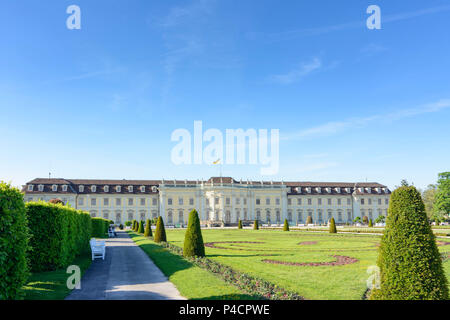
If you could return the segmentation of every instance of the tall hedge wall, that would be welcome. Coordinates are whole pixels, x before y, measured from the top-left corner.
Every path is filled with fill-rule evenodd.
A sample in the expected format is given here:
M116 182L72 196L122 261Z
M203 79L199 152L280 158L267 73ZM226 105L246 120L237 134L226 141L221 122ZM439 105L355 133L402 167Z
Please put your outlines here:
M27 224L26 212L21 192L17 189L12 187L8 184L1 182L0 185L0 300L11 299L17 299L21 297L21 288L26 281L29 274L28 269L27 256L29 236Z
M30 264L33 271L39 271L54 270L69 265L77 255L89 250L89 242L92 230L91 219L88 213L58 204L52 204L44 202L31 202L26 204L27 214L31 236L30 243L32 249L29 255Z
M110 221L102 218L93 218L91 219L92 223L92 237L99 238L103 238L105 237L109 227L110 223Z

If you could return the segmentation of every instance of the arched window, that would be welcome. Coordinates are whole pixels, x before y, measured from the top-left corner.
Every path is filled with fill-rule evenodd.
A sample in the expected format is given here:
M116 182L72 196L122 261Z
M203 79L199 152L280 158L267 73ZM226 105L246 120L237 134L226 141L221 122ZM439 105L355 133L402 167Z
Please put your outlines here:
M172 224L173 222L173 216L172 211L169 211L168 214L168 223Z
M278 209L276 212L276 220L277 224L280 224L281 220L281 217L280 212Z
M328 219L329 221L332 217L332 211L330 210L328 210Z
M179 223L183 224L184 222L184 220L183 211L180 210L178 214L178 217Z
M244 220L248 220L247 209L244 209Z
M240 212L238 208L236 211L236 222L238 223L240 219Z
M267 210L266 213L266 222L269 223L271 222L271 217L270 210Z
M287 217L289 222L292 222L292 210L288 210L288 217Z
M114 222L119 223L121 223L122 222L121 217L121 213L120 212L116 212L116 221Z
M319 222L322 222L323 217L322 214L322 210L318 210L318 218Z
M231 222L231 215L230 211L226 211L225 219L226 221L224 222L229 223Z
M342 212L340 209L338 212L338 221L341 222L342 220Z
M256 214L256 218L257 220L261 220L261 215L260 210L257 210Z
M302 212L303 214L302 210L298 210L297 214L298 212L298 222L301 223L303 222L303 217Z

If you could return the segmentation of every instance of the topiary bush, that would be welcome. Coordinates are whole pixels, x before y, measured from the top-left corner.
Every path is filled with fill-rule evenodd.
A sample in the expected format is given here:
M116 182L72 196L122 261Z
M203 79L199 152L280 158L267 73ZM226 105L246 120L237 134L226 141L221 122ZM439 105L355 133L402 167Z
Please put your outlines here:
M154 241L158 243L161 242L167 242L165 229L163 219L161 216L159 216L157 221L154 239Z
M88 213L58 204L52 204L41 201L42 202L30 202L26 204L26 209L31 237L29 242L32 249L29 254L30 267L34 271L42 271L53 270L67 266L73 261L75 257L89 250L89 241L91 237L93 223Z
M289 224L287 219L285 219L284 222L283 231L287 231L291 230L289 228Z
M132 224L132 222L130 221L126 221L125 224L125 226L130 227Z
M123 230L124 229L124 225L122 224L120 224L119 227L120 230Z
M373 224L372 219L369 219L368 227L373 227Z
M308 215L307 219L306 220L306 225L312 224L313 222L312 216Z
M149 219L147 219L146 222L144 234L145 237L151 237L153 236L152 231L151 224L151 220Z
M259 230L259 224L258 220L254 220L254 224L253 229L255 230Z
M205 249L201 231L200 222L197 211L195 209L190 212L189 216L188 225L185 235L183 254L183 256L187 257L191 257L195 256L200 257L205 257Z
M143 234L144 232L144 225L142 219L139 223L137 232Z
M242 229L243 228L242 224L242 220L239 220L238 223L238 229Z
M0 300L5 300L18 299L22 297L23 293L21 289L27 280L29 275L29 267L27 257L27 253L29 249L29 230L27 226L27 216L22 194L17 188L13 188L11 185L0 181Z
M424 205L420 193L412 186L401 186L391 194L385 229L382 238L377 263L380 268L380 289L373 289L370 299L397 300L443 300L449 298L447 282L442 265L442 260L437 247L435 237L428 222Z
M336 225L335 222L334 217L332 217L329 222L329 233L337 233Z
M109 226L109 220L104 219L99 217L94 217L96 218L91 218L92 224L92 237L97 238L103 238L107 237L108 230Z

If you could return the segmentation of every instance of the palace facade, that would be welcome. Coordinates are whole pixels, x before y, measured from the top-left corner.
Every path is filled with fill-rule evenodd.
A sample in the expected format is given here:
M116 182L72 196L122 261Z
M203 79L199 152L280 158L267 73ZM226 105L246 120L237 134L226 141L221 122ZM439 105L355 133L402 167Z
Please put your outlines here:
M143 220L162 216L166 225L186 225L189 213L193 208L197 210L203 223L222 222L226 225L234 224L241 220L257 220L266 224L282 224L285 218L292 224L302 224L306 222L307 216L311 216L314 223L325 223L333 216L337 224L353 221L355 217L367 216L370 220L382 215L386 216L391 191L385 186L378 183L308 182L258 181L237 181L230 177L213 177L208 180L108 180L54 179L37 178L27 183L23 188L26 201L48 200L57 198L77 209L88 211L92 217L101 217L112 220L117 224L132 220Z

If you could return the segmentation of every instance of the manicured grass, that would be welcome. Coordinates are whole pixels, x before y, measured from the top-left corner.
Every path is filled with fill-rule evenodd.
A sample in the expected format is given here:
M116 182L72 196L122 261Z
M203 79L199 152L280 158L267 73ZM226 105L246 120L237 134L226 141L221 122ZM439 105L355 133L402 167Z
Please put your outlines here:
M130 231L127 231L132 239L142 248L158 267L180 291L181 295L189 299L204 300L227 300L254 299L254 297L244 294L236 287L225 282L211 273L197 266L177 255L172 253L168 250L154 243L151 239Z
M31 275L27 284L23 287L25 294L24 300L62 300L72 291L67 288L66 282L70 274L66 273L66 269L59 269L59 270L35 273ZM79 265L82 274L82 276L91 263L91 254L88 253L78 257L73 261L72 265Z
M374 235L352 234L335 234L304 232L294 231L286 232L275 230L256 230L218 229L214 230L202 229L204 242L225 242L215 244L216 247L206 247L206 253L207 257L229 266L236 270L267 280L289 290L296 292L307 299L361 299L366 289L366 282L369 276L367 272L368 267L376 265L380 236ZM334 266L301 266L266 263L262 260L273 260L291 263L330 262L337 260L332 255L346 256L357 259L356 263ZM185 229L167 229L167 240L175 246L183 247ZM443 263L448 277L450 279L450 259ZM450 245L439 247L441 252L450 252ZM233 241L246 241L255 243L230 243ZM438 239L449 243L449 239Z

